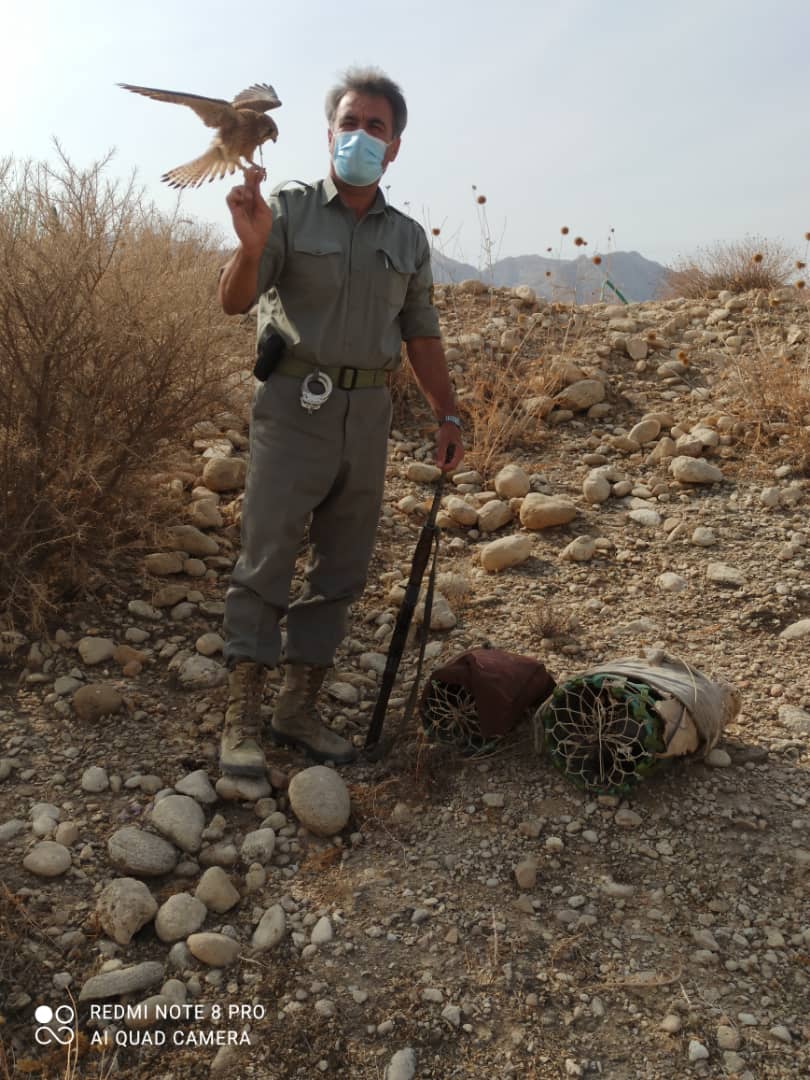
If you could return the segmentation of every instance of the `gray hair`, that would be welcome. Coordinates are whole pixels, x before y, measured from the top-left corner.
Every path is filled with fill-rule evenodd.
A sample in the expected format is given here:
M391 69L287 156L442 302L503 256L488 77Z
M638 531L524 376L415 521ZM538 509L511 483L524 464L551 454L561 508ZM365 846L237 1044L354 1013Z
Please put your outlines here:
M400 87L381 70L374 67L352 67L345 72L341 81L328 92L325 103L326 116L331 128L334 121L338 106L345 94L351 91L362 94L384 97L390 104L393 116L393 133L395 138L401 135L407 123L407 106Z

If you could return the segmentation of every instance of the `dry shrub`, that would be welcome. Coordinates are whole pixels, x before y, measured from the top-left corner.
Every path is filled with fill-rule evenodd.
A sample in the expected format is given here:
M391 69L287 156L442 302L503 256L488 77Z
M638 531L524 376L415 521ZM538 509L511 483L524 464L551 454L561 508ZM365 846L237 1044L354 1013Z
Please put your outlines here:
M805 346L803 352L791 355L778 354L760 343L756 352L739 356L724 377L736 400L736 413L748 421L748 438L753 445L772 446L776 443L782 450L776 455L795 462L805 474L810 474L810 349Z
M795 255L779 243L755 236L731 243L717 243L710 247L699 249L694 255L679 260L667 273L663 290L666 297L685 297L689 299L700 299L722 290L738 293L759 289L770 290L787 285L795 269Z
M155 484L149 478L186 439L192 424L229 406L242 332L222 314L216 299L217 269L224 259L207 229L157 212L132 186L106 178L109 157L81 171L60 152L56 166L9 160L0 163L0 468L4 480L0 494L0 618L21 620L37 628L65 585L82 580L83 571L126 540L143 533L157 509Z

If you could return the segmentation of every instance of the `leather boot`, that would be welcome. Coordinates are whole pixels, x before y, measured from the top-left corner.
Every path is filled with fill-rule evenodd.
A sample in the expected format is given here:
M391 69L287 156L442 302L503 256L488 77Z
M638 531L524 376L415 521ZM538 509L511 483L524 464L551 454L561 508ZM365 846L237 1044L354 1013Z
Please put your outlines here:
M332 761L339 764L349 763L357 757L356 751L348 741L321 723L316 707L316 701L328 668L301 664L286 664L284 685L278 697L268 734L271 740L278 745L291 745L302 749L317 761Z
M240 776L264 776L266 769L266 761L261 745L261 712L262 695L266 674L266 667L250 661L241 661L236 663L229 673L229 694L220 746L219 766L223 773Z

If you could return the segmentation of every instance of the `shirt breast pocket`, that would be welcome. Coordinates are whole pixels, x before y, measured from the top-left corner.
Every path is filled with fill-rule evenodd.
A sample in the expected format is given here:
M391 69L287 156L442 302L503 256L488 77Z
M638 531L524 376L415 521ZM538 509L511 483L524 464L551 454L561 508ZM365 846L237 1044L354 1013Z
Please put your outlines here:
M312 237L302 236L295 239L293 243L293 256L289 267L296 287L306 291L309 295L322 297L332 295L341 288L344 276L344 254L341 246L337 241Z
M399 313L404 305L410 279L417 270L413 257L397 251L391 247L377 249L376 255L375 294L390 306L394 313Z

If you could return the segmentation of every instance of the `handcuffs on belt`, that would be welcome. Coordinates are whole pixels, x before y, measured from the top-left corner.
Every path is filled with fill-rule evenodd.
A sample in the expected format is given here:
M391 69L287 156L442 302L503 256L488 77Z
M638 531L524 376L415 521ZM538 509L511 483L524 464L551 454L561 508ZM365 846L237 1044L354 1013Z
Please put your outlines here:
M333 389L333 383L328 375L316 369L305 376L301 384L300 404L310 414L321 407L329 398Z

